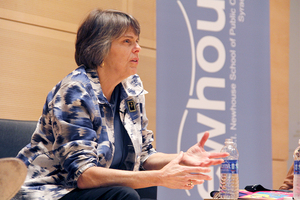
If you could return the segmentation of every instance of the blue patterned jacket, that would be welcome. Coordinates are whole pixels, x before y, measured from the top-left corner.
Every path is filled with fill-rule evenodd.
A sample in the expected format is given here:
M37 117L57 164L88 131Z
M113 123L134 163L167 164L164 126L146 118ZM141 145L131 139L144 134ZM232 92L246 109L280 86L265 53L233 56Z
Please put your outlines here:
M89 167L96 166L109 168L112 162L115 148L114 145L114 136L113 115L112 110L106 98L104 97L96 70L86 69L82 66L72 72L56 85L48 95L40 118L30 143L20 151L17 157L23 160L28 167L28 174L26 180L19 193L25 199L58 199L76 187L78 177ZM132 145L129 146L128 156L125 161L127 170L139 170L146 159L155 152L151 144L153 140L153 133L147 129L148 120L145 113L145 100L143 95L147 93L143 88L141 81L138 75L134 75L121 82L121 99L119 112L121 120L131 139Z

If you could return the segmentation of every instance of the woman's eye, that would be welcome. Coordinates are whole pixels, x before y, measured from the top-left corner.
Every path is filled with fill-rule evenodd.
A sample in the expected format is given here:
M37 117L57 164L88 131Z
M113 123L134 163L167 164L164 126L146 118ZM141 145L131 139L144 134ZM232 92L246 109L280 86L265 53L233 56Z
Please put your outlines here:
M127 39L123 42L128 43L130 43L130 41L131 40Z

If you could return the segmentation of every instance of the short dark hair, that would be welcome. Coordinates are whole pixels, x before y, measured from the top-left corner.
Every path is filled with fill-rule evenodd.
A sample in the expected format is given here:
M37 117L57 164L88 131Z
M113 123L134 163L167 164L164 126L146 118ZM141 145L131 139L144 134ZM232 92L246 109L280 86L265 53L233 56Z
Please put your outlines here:
M116 39L120 37L131 27L135 33L138 37L140 33L140 26L138 21L132 16L124 12L115 10L105 10L95 9L90 13L78 29L76 43L75 59L78 66L83 65L87 68L96 68L101 65L105 57L109 52L111 46L111 42Z

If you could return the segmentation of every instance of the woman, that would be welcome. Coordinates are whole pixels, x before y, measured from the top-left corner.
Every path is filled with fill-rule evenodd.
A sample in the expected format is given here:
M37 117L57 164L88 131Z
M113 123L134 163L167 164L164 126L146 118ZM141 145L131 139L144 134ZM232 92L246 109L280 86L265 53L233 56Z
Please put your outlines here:
M208 166L222 163L222 159L214 159L227 156L227 153L208 153L204 151L204 144L208 138L208 132L204 135L201 141L184 153L170 155L156 152L152 146L153 134L146 128L148 122L145 112L145 107L144 90L140 79L136 74L139 61L139 53L141 49L138 43L140 31L140 27L138 21L128 14L119 11L109 10L102 11L94 9L80 27L77 34L75 59L79 67L58 83L48 95L41 117L32 138L31 143L21 150L17 157L23 160L28 167L28 176L19 193L25 199L133 199L140 199L134 189L158 185L178 189L191 189L195 185L200 184L212 178L204 173L209 172Z
M294 163L293 163L290 168L283 183L282 184L279 188L279 190L293 190L293 186L294 170Z

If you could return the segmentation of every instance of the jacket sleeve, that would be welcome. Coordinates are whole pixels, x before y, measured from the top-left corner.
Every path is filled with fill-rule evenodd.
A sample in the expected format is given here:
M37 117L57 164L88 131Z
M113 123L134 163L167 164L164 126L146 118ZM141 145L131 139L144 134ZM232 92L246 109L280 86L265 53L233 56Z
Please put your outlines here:
M155 153L156 153L156 151L153 146L152 143L154 140L153 133L152 131L147 129L148 121L148 119L146 115L145 104L145 96L143 95L139 98L141 98L141 104L142 122L141 127L142 125L142 140L143 144L142 145L141 164L140 169L144 170L143 165L143 164L147 159L148 157Z
M284 180L283 184L281 185L279 189L282 190L293 190L293 180L294 174L293 176L294 170L294 165L293 163L289 170L285 179Z
M77 181L80 174L88 168L92 166L96 166L98 162L97 151L96 152L97 144L97 127L94 126L95 122L101 120L95 113L97 110L93 98L86 88L78 82L71 82L70 84L62 86L56 93L53 99L49 104L49 109L51 110L49 113L48 119L50 119L54 138L53 146L52 149L55 155L59 160L63 169L68 172L67 181Z

